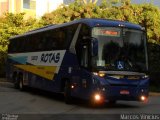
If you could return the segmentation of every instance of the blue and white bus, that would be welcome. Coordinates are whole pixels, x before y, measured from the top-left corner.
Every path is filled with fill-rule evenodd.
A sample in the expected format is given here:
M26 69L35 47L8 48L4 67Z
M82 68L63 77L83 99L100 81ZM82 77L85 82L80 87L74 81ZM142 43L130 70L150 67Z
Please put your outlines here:
M147 41L145 30L139 25L123 21L100 19L81 19L66 23L57 25L51 25L38 29L10 38L10 43L8 49L7 72L7 78L13 81L16 88L20 88L21 91L27 86L58 93L64 93L66 103L71 103L73 97L81 98L86 100L90 100L94 103L109 102L114 104L117 100L136 101L147 101L149 90L148 91L149 82L149 78L147 74L148 68Z

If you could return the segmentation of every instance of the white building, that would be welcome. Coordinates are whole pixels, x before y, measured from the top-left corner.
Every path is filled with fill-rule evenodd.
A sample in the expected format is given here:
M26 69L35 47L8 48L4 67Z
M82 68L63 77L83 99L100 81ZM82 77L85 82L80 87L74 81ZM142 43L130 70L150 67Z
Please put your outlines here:
M7 12L18 13L22 12L26 13L26 16L24 17L28 18L30 17L39 18L45 14L46 13L52 12L54 10L60 6L58 5L69 3L74 1L72 0L0 0L0 15L2 15Z
M56 7L58 7L65 2L63 1L65 0L36 0L36 18L38 18L42 16L46 13L52 12L54 10L58 8Z

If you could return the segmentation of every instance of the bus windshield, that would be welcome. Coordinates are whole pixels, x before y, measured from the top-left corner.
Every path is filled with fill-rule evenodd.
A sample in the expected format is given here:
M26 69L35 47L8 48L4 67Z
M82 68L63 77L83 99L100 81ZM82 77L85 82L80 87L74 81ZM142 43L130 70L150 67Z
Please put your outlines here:
M98 53L97 55L92 57L92 65L94 69L108 70L119 71L129 71L142 72L147 70L148 68L148 64L146 44L146 36L144 32L139 30L129 29L125 28L107 27L96 27L92 29L92 37L97 39L97 49Z

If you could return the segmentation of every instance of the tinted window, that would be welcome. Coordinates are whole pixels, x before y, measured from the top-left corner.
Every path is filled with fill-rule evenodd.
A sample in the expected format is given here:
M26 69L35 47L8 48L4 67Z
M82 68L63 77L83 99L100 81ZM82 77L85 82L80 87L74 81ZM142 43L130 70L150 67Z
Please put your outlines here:
M73 25L61 28L58 28L46 31L34 34L23 37L10 40L11 41L12 41L9 46L9 50L8 51L12 53L19 52L26 52L43 51L57 50L64 49L68 49L70 43L73 37L78 25L76 24L74 25Z

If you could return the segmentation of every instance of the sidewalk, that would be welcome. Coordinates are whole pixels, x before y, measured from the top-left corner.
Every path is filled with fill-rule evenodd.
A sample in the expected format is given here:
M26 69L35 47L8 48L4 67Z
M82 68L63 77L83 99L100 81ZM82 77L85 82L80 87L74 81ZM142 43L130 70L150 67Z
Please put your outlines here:
M149 96L160 96L160 93L156 92L149 92Z
M7 82L9 81L4 78L0 78L0 82Z
M0 86L9 87L13 87L14 86L13 83L10 82L4 78L0 78Z

